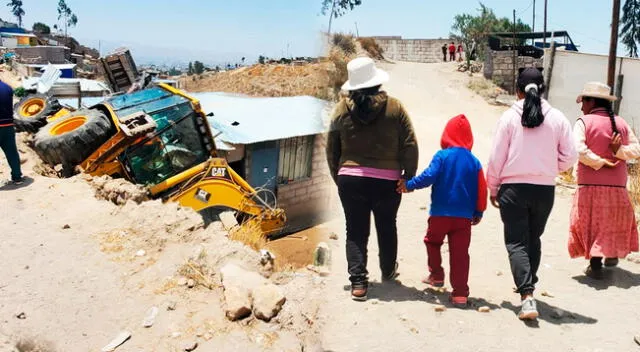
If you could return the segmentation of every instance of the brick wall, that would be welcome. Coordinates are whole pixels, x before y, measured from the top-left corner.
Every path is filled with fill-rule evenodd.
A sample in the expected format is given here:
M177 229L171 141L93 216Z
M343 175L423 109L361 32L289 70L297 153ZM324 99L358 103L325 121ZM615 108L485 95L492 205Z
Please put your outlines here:
M333 182L329 173L325 155L325 137L320 134L315 136L314 141L314 147L312 161L312 170L310 179L303 180L285 185L279 185L277 193L278 199L278 206L284 209L288 218L289 226L295 229L299 229L316 225L326 220L330 204L334 195L332 186Z
M513 73L513 51L495 51L489 50L488 49L484 67L484 75L487 79L491 79L500 87L510 92L513 88L514 84ZM517 56L516 74L516 78L518 73L519 68L533 67L542 68L543 66L543 58L537 59L531 57Z
M449 39L401 39L401 37L373 37L383 49L385 58L398 61L402 61L428 63L435 63L444 61L441 49L443 44L448 44L452 41Z

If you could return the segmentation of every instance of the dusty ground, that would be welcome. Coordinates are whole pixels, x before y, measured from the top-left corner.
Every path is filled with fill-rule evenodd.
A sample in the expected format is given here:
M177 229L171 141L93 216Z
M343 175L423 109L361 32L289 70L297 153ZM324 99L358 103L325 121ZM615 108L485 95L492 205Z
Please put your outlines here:
M265 96L274 97L306 95L326 99L330 96L329 84L331 75L335 69L330 62L317 63L300 65L268 64L258 64L224 72L209 72L199 75L181 77L180 80L184 90L192 92L222 92L243 94L251 96Z
M566 244L571 195L568 190L559 188L554 209L543 237L543 254L538 291L540 316L538 324L523 324L516 316L520 298L513 291L507 254L503 244L501 223L496 209L490 208L481 224L474 229L470 252L471 256L470 288L473 306L489 306L489 313L480 313L476 309L460 310L447 305L447 296L428 291L420 281L426 273L426 255L422 240L426 227L430 190L420 191L404 196L399 215L399 284L380 285L375 232L370 243L369 268L373 282L369 301L362 303L350 300L344 253L344 221L340 218L330 224L341 238L333 243L333 274L328 285L330 300L321 314L326 322L323 333L324 348L328 351L414 351L423 350L456 351L633 351L639 349L632 337L639 332L637 298L640 291L640 266L623 260L619 268L611 270L603 282L595 282L584 277L581 271L586 264L583 260L568 259ZM405 104L415 125L420 143L420 169L425 167L439 147L440 134L448 118L464 112L472 123L475 139L474 151L483 163L487 162L494 125L504 108L490 105L466 88L468 76L454 72L457 65L399 63L384 65L392 77L385 88ZM434 312L440 301L449 308L443 312ZM554 297L539 296L545 290Z
M324 279L308 271L274 273L270 278L284 290L287 300L280 314L270 324L251 318L235 323L228 322L224 314L224 302L218 269L229 261L238 261L258 271L260 254L239 243L228 240L220 223L214 223L206 229L202 229L202 219L192 211L154 201L137 204L131 201L121 206L95 198L94 180L90 182L79 176L69 179L44 177L33 171L37 164L37 158L22 141L19 146L27 181L23 186L0 185L0 210L2 214L0 282L0 336L7 335L13 340L35 337L36 341L50 344L51 348L42 352L61 351L98 351L124 329L133 335L118 351L181 351L184 343L198 341L198 350L300 351L302 347L309 351L318 345L316 315L323 298L321 289ZM208 279L195 281L211 285L211 289L199 284L192 288L179 285L185 264L190 257L201 258L195 267ZM142 328L142 322L153 305L160 309L152 328ZM0 160L0 180L9 179L9 169L3 156ZM171 302L175 302L175 311L166 309Z

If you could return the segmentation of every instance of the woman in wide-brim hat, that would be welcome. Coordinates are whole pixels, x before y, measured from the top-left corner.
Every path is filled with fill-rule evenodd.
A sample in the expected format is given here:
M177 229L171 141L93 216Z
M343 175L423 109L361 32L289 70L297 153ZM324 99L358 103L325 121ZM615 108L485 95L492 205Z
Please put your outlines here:
M577 102L582 104L581 108L584 115L574 124L574 135L579 155L577 174L578 189L574 197L570 221L569 253L572 258L583 257L591 261L585 270L585 274L593 278L601 278L604 257L604 266L616 266L619 258L624 258L631 252L638 251L638 231L633 207L626 188L628 175L626 161L640 157L640 145L634 133L625 120L613 113L612 104L617 98L610 94L610 87L600 82L588 82L577 98Z
M367 246L370 233L370 219L373 212L379 248L379 262L383 281L392 280L397 276L397 236L396 217L402 197L396 190L398 179L409 179L415 175L418 161L418 146L410 118L400 102L380 89L382 84L388 81L389 75L376 67L374 61L369 58L356 58L347 65L349 79L342 87L349 95L338 103L333 114L326 150L330 172L337 186L346 221L346 247L349 278L351 282L351 295L354 300L366 300L368 291Z

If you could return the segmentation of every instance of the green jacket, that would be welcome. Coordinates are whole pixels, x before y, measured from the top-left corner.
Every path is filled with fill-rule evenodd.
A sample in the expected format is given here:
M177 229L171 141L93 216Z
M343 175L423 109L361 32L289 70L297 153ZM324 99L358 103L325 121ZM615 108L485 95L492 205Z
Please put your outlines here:
M352 100L348 98L341 100L336 106L327 139L326 156L332 177L336 182L339 169L343 166L358 166L398 170L403 171L403 178L408 179L412 178L416 173L418 161L418 145L411 121L405 109L397 99L390 97L384 92L380 92L374 98L374 103L370 113L366 114L358 113Z

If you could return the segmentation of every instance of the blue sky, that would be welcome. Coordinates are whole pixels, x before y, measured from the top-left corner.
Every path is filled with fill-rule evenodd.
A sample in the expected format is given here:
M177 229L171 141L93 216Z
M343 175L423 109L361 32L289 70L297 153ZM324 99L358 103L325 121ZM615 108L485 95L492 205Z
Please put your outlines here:
M319 15L320 6L318 0L278 0L270 1L248 0L223 1L193 0L170 1L166 0L66 0L69 6L79 18L77 27L70 29L70 34L84 44L98 48L100 39L103 52L122 45L130 46L138 62L140 57L165 57L169 59L198 59L205 62L225 62L229 60L239 61L242 56L255 60L261 54L271 57L280 57L287 52L287 45L292 56L317 56L320 50L318 33L322 19ZM57 22L57 0L23 0L26 14L23 24L29 29L36 20L52 26ZM7 6L0 6L0 17L5 20L15 21Z
M167 63L197 59L209 63L237 62L244 55L251 61L261 54L271 57L280 57L288 52L294 56L315 56L320 54L319 30L326 29L329 18L320 16L320 0L276 0L270 1L248 0L222 1L188 0L173 1L129 0L67 0L68 5L79 16L78 26L70 29L70 34L86 45L98 48L99 42L103 53L124 45L130 47L137 61L147 61L150 57ZM455 14L463 12L473 13L478 6L477 0L436 1L418 0L363 0L364 4L345 16L334 21L334 30L354 32L356 21L360 35L401 35L408 38L430 38L447 37ZM567 29L582 52L607 53L612 1L598 0L549 0L549 29ZM34 22L39 21L52 25L57 22L57 0L23 0L26 13L24 23L29 29ZM523 21L530 23L532 19L532 0L484 0L485 4L494 9L497 15L510 17L515 7ZM537 0L536 29L542 29L544 0ZM0 17L5 20L15 21L7 6L0 6ZM578 11L588 15L578 16Z

